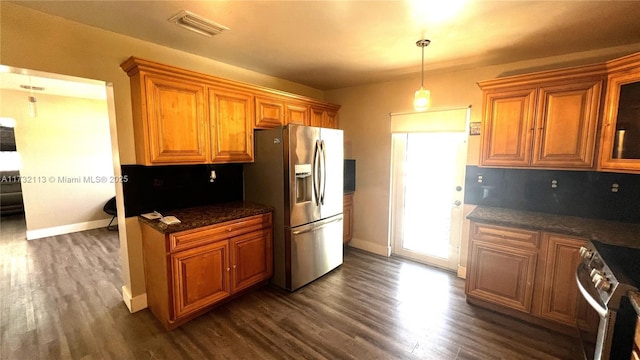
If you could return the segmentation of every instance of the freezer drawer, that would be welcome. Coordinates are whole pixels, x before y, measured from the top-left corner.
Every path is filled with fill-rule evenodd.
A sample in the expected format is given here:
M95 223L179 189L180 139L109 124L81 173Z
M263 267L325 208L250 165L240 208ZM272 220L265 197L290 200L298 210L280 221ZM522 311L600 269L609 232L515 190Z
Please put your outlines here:
M286 230L287 241L290 245L290 271L287 275L287 289L293 291L324 275L343 263L343 218L340 214L330 218Z

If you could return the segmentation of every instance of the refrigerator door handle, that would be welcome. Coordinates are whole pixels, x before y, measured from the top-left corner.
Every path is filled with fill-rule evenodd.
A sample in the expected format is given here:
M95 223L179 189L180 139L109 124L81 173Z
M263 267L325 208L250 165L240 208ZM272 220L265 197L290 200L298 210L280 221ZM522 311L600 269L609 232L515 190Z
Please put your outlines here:
M325 195L326 191L326 181L327 183L326 175L327 171L326 170L326 151L325 144L324 140L321 140L320 149L321 147L322 159L322 181L321 200L321 204L325 205L324 204Z
M313 178L312 176L313 183L313 187L315 200L317 205L320 206L320 186L319 171L320 163L319 159L320 153L320 141L316 140L313 159Z
M293 235L297 235L314 231L320 228L324 227L329 224L343 220L342 216L340 216L336 218L329 221L326 221L318 224L314 226L309 226L304 228L304 229L293 231L292 232Z

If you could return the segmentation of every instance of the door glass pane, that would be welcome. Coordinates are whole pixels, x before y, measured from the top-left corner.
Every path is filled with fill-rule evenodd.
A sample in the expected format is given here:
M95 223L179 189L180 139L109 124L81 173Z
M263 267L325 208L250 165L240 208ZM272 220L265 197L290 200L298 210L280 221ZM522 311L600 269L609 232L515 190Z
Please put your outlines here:
M616 123L616 130L612 157L615 159L640 159L640 82L636 82L623 85L620 88L620 93Z
M464 138L464 133L414 133L408 134L407 141L405 169L405 180L403 238L402 248L445 259L449 257L451 217L456 180L457 169L456 165L457 147Z

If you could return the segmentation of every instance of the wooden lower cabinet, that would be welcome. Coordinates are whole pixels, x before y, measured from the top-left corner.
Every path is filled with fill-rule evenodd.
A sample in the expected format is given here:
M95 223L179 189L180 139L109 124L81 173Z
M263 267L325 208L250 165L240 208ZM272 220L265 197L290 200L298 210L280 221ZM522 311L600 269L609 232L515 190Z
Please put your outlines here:
M173 291L173 302L174 318L179 318L199 310L208 305L230 296L230 286L227 274L229 266L228 259L229 248L228 241L219 241L211 244L175 253L170 255Z
M580 295L575 280L575 274L579 261L579 249L586 244L586 240L568 236L501 226L481 224L472 221L466 287L467 300L471 303L497 310L560 331L573 332L577 321L583 329L596 329L598 324L598 316Z
M353 193L349 194L345 194L343 197L343 243L346 244L352 239L353 235Z
M216 305L259 284L264 283L272 276L273 270L272 248L273 236L272 213L239 219L201 228L176 233L164 234L143 223L141 227L142 234L144 266L148 305L153 314L159 319L165 328L172 329L209 310Z
M529 231L520 231L493 226L487 226L472 224L472 234L476 236L471 241L466 287L466 295L490 302L502 305L515 310L530 313L533 295L535 271L538 255L536 249L528 239L534 239L537 245L537 234Z
M519 311L530 312L533 294L533 281L537 256L535 252L482 243L472 244L471 253L475 265L472 272L468 276L468 293L481 299L502 305Z
M534 310L534 314L545 319L571 326L575 326L577 319L583 328L595 328L598 324L598 316L579 293L575 278L576 269L580 261L579 248L586 245L586 240L577 238L553 234L543 233L543 241L546 245L546 253L545 260L540 272L544 274L538 294L539 298L536 302L537 306Z

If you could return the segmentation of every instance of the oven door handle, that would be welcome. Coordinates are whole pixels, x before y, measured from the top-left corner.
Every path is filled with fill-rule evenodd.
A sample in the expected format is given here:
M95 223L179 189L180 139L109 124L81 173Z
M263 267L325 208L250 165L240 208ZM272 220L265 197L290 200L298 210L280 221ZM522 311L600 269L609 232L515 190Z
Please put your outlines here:
M583 297L595 311L599 314L601 318L606 318L608 310L604 304L602 304L593 285L589 276L588 271L585 267L583 263L580 263L576 271L576 282L579 290ZM593 289L594 294L588 289Z

